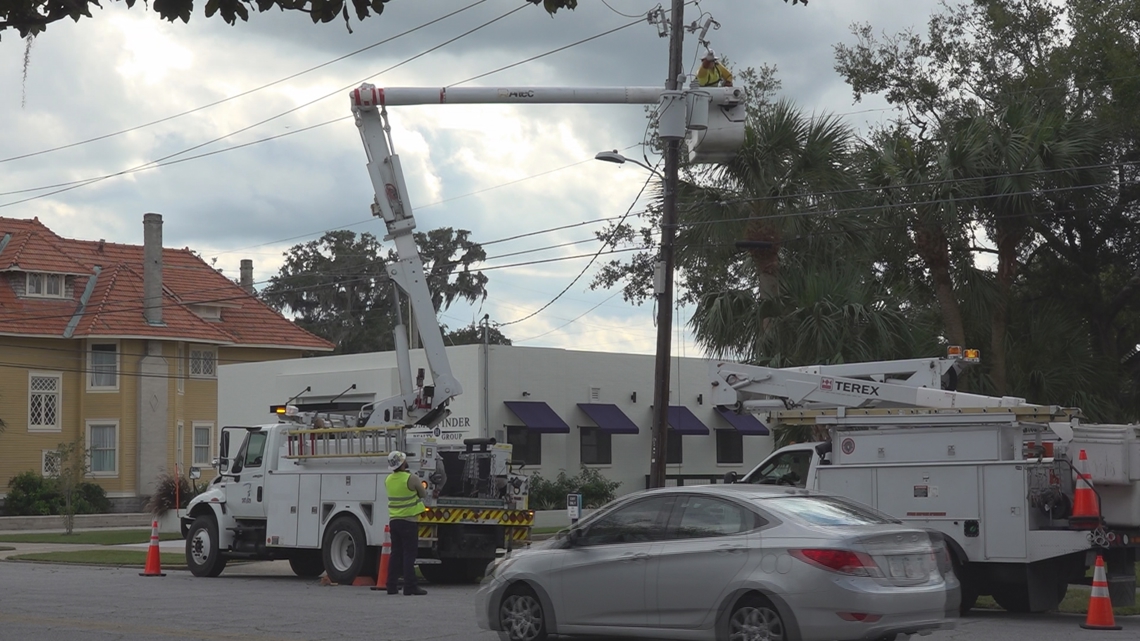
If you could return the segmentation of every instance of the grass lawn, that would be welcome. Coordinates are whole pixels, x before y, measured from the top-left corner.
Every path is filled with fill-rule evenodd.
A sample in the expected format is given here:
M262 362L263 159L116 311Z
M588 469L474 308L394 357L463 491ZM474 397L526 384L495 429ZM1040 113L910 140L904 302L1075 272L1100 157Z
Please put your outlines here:
M563 527L547 527L537 528L531 528L531 535L539 534L537 535L553 534L565 528Z
M0 535L0 542L15 543L49 543L72 544L101 545L117 545L149 542L151 533L150 529L140 529L136 530L119 530L74 532L69 535L62 533L20 533ZM181 535L174 533L160 533L160 540L181 540Z
M123 550L79 550L16 555L8 558L13 560L100 565L108 566L145 567L147 552L143 551ZM186 569L184 559L181 555L169 555L165 557L170 561L164 561L162 565L163 569Z
M1070 586L1069 590L1057 609L1060 613L1087 614L1087 609L1090 596L1090 590L1084 587ZM981 609L1001 609L990 596L982 596L978 598L976 608ZM1135 615L1140 615L1140 605L1114 608L1113 611L1116 616Z

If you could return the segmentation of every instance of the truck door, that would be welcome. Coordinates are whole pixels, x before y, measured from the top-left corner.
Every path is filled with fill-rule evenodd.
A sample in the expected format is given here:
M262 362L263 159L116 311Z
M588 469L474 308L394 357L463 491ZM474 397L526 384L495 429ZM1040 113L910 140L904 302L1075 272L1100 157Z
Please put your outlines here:
M225 484L226 502L235 518L265 519L266 515L264 496L264 464L267 433L260 431L249 431L244 441L231 458ZM231 449L235 446L231 440Z

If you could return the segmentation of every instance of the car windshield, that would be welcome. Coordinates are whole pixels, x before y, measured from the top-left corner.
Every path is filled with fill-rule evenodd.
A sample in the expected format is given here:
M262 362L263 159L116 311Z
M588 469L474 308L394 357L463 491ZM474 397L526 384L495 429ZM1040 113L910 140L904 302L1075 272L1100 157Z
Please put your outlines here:
M825 526L853 526L898 523L898 521L871 508L833 497L819 496L787 496L758 499L758 503L764 506L814 525Z

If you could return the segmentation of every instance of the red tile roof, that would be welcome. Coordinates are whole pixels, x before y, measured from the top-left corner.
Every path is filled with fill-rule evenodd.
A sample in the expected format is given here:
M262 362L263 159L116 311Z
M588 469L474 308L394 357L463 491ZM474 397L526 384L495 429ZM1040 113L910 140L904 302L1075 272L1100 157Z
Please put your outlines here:
M332 350L335 345L296 326L203 261L189 249L163 248L163 326L149 325L143 315L143 246L61 238L37 220L0 218L0 307L0 334L69 337L148 337L232 345L269 346L324 351ZM50 272L70 275L65 298L22 297L18 294L17 285L22 289L22 272ZM194 313L192 305L221 306L221 320L208 320ZM95 279L83 307L84 292Z

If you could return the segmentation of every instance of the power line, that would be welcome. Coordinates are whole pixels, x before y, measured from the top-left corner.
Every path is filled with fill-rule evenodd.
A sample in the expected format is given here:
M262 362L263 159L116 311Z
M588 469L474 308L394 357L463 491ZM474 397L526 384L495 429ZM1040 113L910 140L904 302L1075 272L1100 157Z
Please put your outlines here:
M515 320L500 324L500 327L520 323L540 313L549 307L570 289L585 273L593 264L596 259L601 255L606 247L610 244L610 240L606 239L602 246L593 256L588 263L570 283L550 301L530 314L521 318ZM650 174L618 223L620 225L630 213L651 181L656 171ZM560 259L552 259L544 262L552 262Z
M478 0L473 3L413 28L320 64L246 91L166 117L111 133L47 149L1 159L0 164L50 153L114 137L165 122L216 106L254 93L309 73L390 42L435 24L483 3L488 0Z
M47 193L1 204L0 208L6 207L54 195L130 173L150 165L154 165L244 132L295 112L355 87L358 83L353 83L293 108L239 129L180 151L129 169L97 177L60 184L68 186ZM389 67L374 76L386 73L448 45L526 8L526 5L522 5L463 33ZM29 191L53 188L51 187L40 187ZM367 77L359 82L365 82Z

